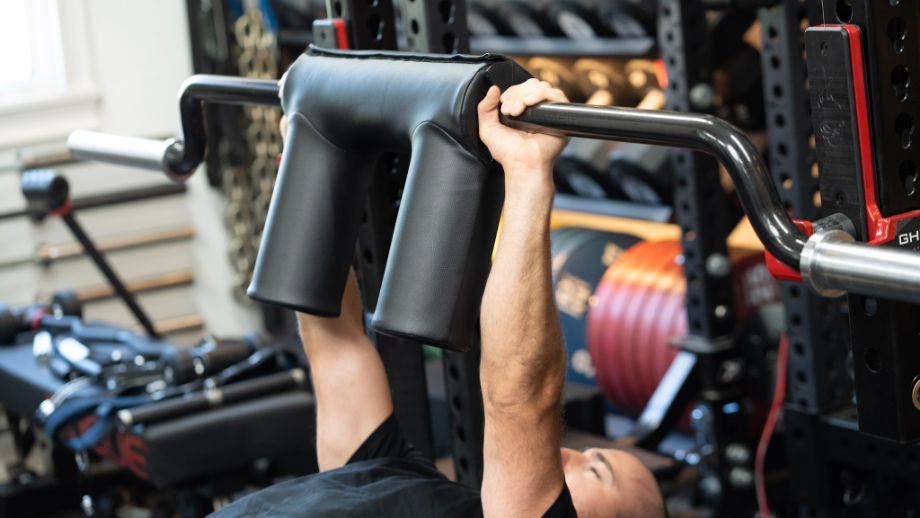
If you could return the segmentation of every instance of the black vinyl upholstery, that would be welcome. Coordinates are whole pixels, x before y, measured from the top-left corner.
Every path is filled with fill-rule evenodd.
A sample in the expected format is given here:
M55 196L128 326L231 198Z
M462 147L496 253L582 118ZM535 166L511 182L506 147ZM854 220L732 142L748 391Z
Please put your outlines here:
M134 441L124 441L121 433L115 440L123 449L119 453L119 462L132 468L147 480L160 488L179 485L201 477L215 477L222 472L248 466L260 459L271 461L279 469L279 473L306 474L316 472L315 441L315 402L313 396L303 391L291 390L196 413L191 415L147 426L136 426L130 435L138 439ZM139 457L136 467L127 462L132 457Z
M503 56L446 56L370 51L338 51L312 48L291 66L281 83L282 106L289 122L289 133L249 291L253 299L327 317L338 314L370 181L382 152L411 153L409 170L373 324L377 331L456 350L467 350L474 330L501 207L502 187L500 172L478 137L477 105L491 84L504 88L530 78L527 72Z

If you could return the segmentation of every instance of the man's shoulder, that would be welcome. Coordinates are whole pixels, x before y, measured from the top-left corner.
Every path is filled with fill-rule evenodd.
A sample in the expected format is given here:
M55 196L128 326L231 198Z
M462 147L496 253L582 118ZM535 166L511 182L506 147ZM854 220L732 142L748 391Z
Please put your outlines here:
M438 511L446 509L466 509L464 516L470 516L469 509L481 509L478 491L450 481L427 463L408 458L388 457L355 462L333 470L288 480L251 494L230 504L213 515L219 518L261 516L297 516L310 517L333 516L341 517L356 516L388 516L412 514L419 518L426 516L445 516ZM380 514L379 509L388 509L395 513Z

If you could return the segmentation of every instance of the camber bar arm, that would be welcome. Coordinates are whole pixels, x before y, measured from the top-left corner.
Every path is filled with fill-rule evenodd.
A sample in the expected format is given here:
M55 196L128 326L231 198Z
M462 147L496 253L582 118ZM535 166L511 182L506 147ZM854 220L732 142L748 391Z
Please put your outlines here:
M724 166L733 180L743 208L765 248L779 260L800 273L811 289L827 296L837 296L847 291L920 304L920 254L897 249L873 246L844 238L845 232L834 230L808 236L793 223L782 203L759 151L741 130L723 120L709 115L560 103L548 103L529 108L517 118L501 117L504 124L527 131L685 148L710 154Z

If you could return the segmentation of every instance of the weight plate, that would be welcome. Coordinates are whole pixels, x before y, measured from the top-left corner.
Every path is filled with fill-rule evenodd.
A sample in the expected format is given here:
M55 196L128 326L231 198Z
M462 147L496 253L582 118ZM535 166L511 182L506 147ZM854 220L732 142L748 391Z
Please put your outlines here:
M627 249L641 240L634 236L585 229L566 228L554 231L552 244L553 288L568 358L567 379L581 383L594 384L594 371L587 348L586 320L597 285L609 265Z
M637 273L634 282L637 292L635 300L624 300L625 304L632 310L625 314L622 323L628 330L628 339L620 345L628 352L627 357L631 359L623 365L631 365L628 378L631 382L630 400L627 404L636 414L640 412L646 400L645 393L645 380L642 374L642 364L651 357L648 353L652 350L643 339L645 334L641 326L640 316L647 307L653 294L653 290L649 289L649 285L653 283L657 275L669 265L673 263L673 258L666 253L661 253L654 243L646 242L642 244L648 251L644 256L640 266L635 266Z
M571 102L582 102L586 99L579 90L575 75L572 70L574 62L571 58L560 58L534 57L527 62L525 67L530 71L533 76L549 83L554 87L563 91Z
M667 321L662 312L663 308L674 297L666 281L670 280L671 285L674 278L669 268L665 267L653 284L645 288L651 292L645 310L634 323L641 330L636 345L640 354L639 364L636 370L637 374L641 373L642 395L648 392L648 387L656 387L661 376L658 370L657 358L662 354L664 348L658 347L659 341L662 336L660 332L663 326L659 323ZM648 398L640 396L642 405Z
M670 344L672 340L687 333L687 322L685 301L686 285L682 270L676 260L682 250L678 241L641 242L632 247L609 268L598 285L587 323L588 347L595 366L597 382L614 405L627 416L636 417L653 393L677 352ZM748 314L760 307L782 299L778 285L765 269L762 253L747 251L731 251L733 286L739 322Z
M597 376L598 371L615 362L613 356L616 349L602 346L610 342L608 320L607 316L611 303L616 299L612 295L612 283L607 278L613 274L612 268L607 270L595 293L595 299L587 318L587 338L588 348L591 355L596 375L596 383L600 386L611 402L623 400L622 392L616 379L612 379L608 376Z
M649 267L656 269L668 259L652 256L642 251L647 247L648 243L644 242L635 246L610 268L602 281L609 284L609 296L613 299L605 312L608 331L604 334L606 344L617 344L611 351L612 363L596 367L599 384L605 377L612 384L620 388L619 401L613 401L626 410L632 409L639 389L636 377L632 370L636 364L635 341L633 337L633 319L644 302L645 293L641 290L640 280ZM609 376L610 365L630 366L629 375L619 376Z
M663 346L655 346L653 351L655 379L652 391L657 387L657 383L668 369L673 359L678 352L677 348L671 346L671 341L685 333L686 327L686 315L684 295L685 291L685 284L669 292L665 303L660 310L661 320L669 324L658 326L650 341L654 344L662 344Z

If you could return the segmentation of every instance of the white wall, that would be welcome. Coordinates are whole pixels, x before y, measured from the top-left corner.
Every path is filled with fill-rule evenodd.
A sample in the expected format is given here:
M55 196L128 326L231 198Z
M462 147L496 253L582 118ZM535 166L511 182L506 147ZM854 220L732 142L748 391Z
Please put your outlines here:
M98 127L103 131L121 134L143 136L181 135L177 97L181 84L192 72L191 56L185 0L85 0L96 83L100 96ZM195 297L199 311L204 318L210 332L220 335L235 335L259 326L255 313L236 303L231 294L231 269L227 259L228 239L221 219L223 199L209 188L202 169L188 184L190 190L187 197L191 216L197 232L193 249L197 265Z
M176 133L179 128L177 93L181 84L192 72L187 16L184 0L85 0L90 41L93 56L95 83L100 96L98 126L102 131L139 136L157 136Z
M11 149L43 143L63 142L69 132L78 129L90 129L141 136L159 136L175 133L179 128L176 95L182 82L191 72L191 61L185 4L184 0L58 0L57 4L67 81L64 89L17 103L0 103L0 155L12 156Z
M68 88L55 98L36 99L17 106L0 106L0 178L10 185L18 184L14 167L4 170L4 164L13 163L18 147L63 147L67 135L75 129L91 129L118 134L156 138L181 134L177 95L182 82L193 72L185 0L58 0ZM192 295L209 331L218 335L237 335L260 325L254 310L234 302L231 293L231 270L227 258L228 238L222 222L222 198L208 186L201 170L189 183L189 193L185 196L191 223L196 227L196 237L191 246L194 255L196 280ZM106 175L70 179L75 191L109 187ZM22 202L17 189L7 189L0 196L0 206L19 206ZM122 221L126 228L143 227L143 222ZM11 235L9 229L0 228L0 238ZM101 228L89 228L90 235L104 233ZM25 228L25 233L36 234L40 229ZM15 224L28 225L24 219Z
M86 4L96 83L100 96L98 127L103 131L126 135L149 136L181 135L177 97L181 84L192 72L191 56L185 0L84 0ZM194 250L197 265L195 294L197 305L211 332L220 335L231 335L241 333L259 324L253 313L235 302L231 294L231 269L227 259L228 240L221 219L223 199L208 187L202 170L188 183L190 191L187 197L191 216L197 231Z

